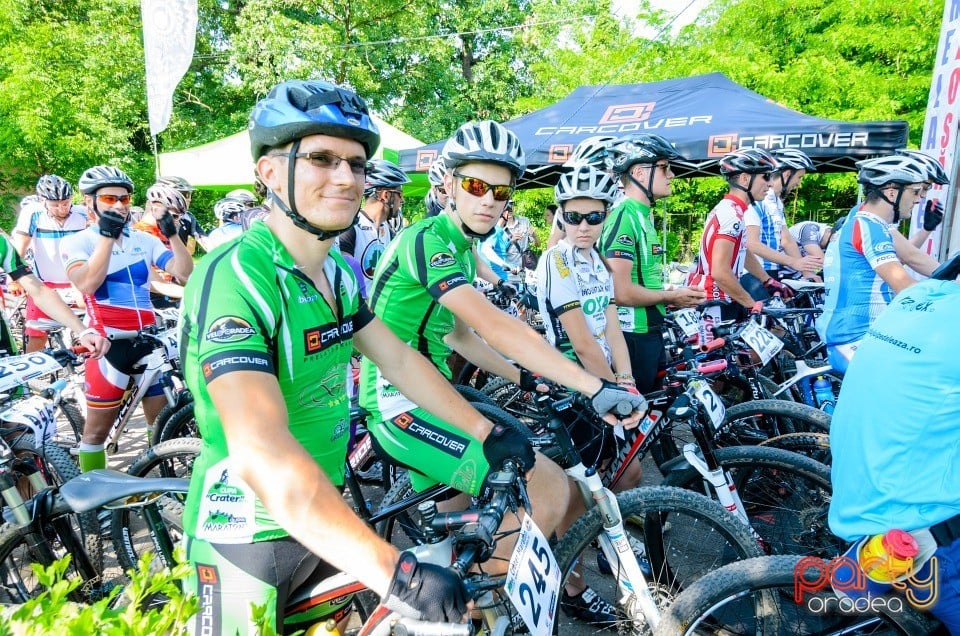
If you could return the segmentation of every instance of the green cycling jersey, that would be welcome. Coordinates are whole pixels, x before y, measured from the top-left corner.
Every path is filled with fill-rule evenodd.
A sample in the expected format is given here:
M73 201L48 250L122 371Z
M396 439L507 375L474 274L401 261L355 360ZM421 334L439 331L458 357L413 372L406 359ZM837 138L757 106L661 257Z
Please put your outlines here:
M346 388L346 373L352 350L352 334L369 323L373 316L361 299L354 274L338 252L331 250L323 269L336 297L335 313L309 278L298 270L290 254L265 224L258 223L236 240L216 249L199 262L184 290L181 347L186 383L193 393L195 414L203 441L202 451L194 466L184 516L184 530L189 536L217 543L248 543L287 536L248 486L232 471L229 451L222 424L207 389L207 383L232 371L255 371L276 376L287 408L290 432L324 470L334 484L341 485L349 433L349 405Z
M628 197L611 212L605 222L599 243L599 249L607 259L625 259L632 262L631 282L651 290L663 290L660 262L663 251L652 220L651 207ZM645 333L660 329L666 312L664 304L659 303L654 305L633 307L618 305L618 315L623 332Z

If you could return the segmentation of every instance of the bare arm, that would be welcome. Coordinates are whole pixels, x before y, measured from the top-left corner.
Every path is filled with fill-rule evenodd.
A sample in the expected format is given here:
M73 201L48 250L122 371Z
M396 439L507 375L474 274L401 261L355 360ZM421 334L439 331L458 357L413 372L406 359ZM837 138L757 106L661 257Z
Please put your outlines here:
M174 235L169 240L171 250L175 256L166 263L164 270L182 283L186 283L193 270L194 264L191 254L178 236Z
M785 225L781 227L780 238L780 243L781 247L786 254L794 258L801 258L802 255L799 246L789 231L788 227Z
M11 240L15 249L22 259L32 241L32 236L18 232L13 232L11 235Z
M891 229L890 232L894 244L894 248L900 261L922 275L929 276L939 265L938 261L912 244L896 229Z
M471 286L462 285L444 294L439 301L479 334L490 346L529 370L590 396L594 395L602 386L601 381L554 349L525 323L498 310Z
M377 366L386 378L408 398L442 420L453 424L476 439L484 440L493 426L465 401L425 357L399 340L379 319L375 319L353 335L356 347ZM509 365L518 376L518 371Z
M50 317L59 322L78 335L91 330L87 330L78 318L56 291L47 287L37 278L30 273L17 279L17 281L34 301L39 308ZM92 353L95 358L102 356L110 348L110 342L98 334L88 333L81 336L81 341Z
M798 256L795 258L775 250L764 244L760 237L760 227L751 225L746 227L745 233L748 252L759 258L786 266L801 272L814 272L822 268L822 261L811 256L803 257Z
M612 303L605 309L606 322L605 335L607 342L610 347L613 363L613 369L616 373L623 374L632 374L632 369L629 354L624 336L621 328L619 322L616 305Z
M897 293L911 286L917 282L909 274L901 264L894 262L887 262L875 268L876 273Z
M621 306L638 307L652 306L660 303L675 305L682 307L695 307L704 301L706 296L704 291L686 287L682 287L672 290L651 290L632 282L631 273L633 262L624 258L609 258L608 261L612 270L616 303Z
M472 363L484 370L509 380L515 384L520 385L520 370L493 349L485 342L477 336L475 332L460 319L456 317L454 330L445 337L444 341L452 348Z
M230 449L231 463L241 479L253 489L273 518L299 542L338 569L352 574L382 597L386 593L399 555L397 549L384 541L353 512L323 470L291 434L288 425L288 413L276 378L268 374L252 371L236 371L216 378L209 383L208 388L213 403L221 419L225 436Z
M711 259L710 264L710 271L713 278L722 291L735 301L747 308L752 308L755 302L748 292L743 288L738 279L732 270L730 263L733 257L733 242L726 240L717 240L714 244L713 252L707 256ZM748 254L747 263L747 268L750 273L758 277L761 282L767 278L767 274L763 270L756 258Z

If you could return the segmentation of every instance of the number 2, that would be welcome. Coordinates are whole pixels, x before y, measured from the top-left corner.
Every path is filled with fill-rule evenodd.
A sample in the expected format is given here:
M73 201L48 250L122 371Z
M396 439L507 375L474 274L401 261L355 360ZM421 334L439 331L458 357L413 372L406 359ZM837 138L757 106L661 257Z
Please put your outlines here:
M535 603L534 594L528 584L520 584L519 591L519 595L525 606L527 603L524 597L529 597L529 603L532 607L533 619L535 624L539 626L539 620L542 609L541 606Z

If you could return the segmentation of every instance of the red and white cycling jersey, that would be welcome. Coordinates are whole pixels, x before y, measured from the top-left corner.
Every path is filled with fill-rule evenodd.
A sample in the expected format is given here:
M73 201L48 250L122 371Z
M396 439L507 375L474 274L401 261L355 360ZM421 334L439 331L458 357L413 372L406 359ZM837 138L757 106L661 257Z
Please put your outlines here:
M746 243L744 239L744 226L743 215L747 208L746 204L729 193L709 212L701 239L698 260L688 274L686 284L706 291L708 300L730 300L729 296L721 290L714 280L711 271L711 256L718 239L733 242L732 259L729 266L738 279L743 270L746 256Z
M173 253L165 247L160 240L142 231L131 230L129 226L124 229L121 241L114 241L106 278L94 294L84 296L87 312L87 324L107 334L109 329L122 330L138 330L155 322L153 310L149 295L149 283L150 267L155 266L161 269L173 258ZM62 256L66 272L87 262L102 238L97 227L93 226L62 240Z

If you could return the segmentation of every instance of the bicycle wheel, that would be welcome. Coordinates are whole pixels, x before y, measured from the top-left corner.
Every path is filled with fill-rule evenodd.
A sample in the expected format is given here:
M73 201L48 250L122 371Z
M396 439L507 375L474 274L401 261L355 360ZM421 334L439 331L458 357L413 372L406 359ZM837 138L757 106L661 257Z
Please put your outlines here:
M832 465L832 456L829 441L829 435L824 433L790 433L767 439L759 445L783 449L809 457L827 466Z
M829 433L831 418L830 414L805 404L776 399L765 399L746 402L732 406L727 409L721 429L720 440L726 441L726 445L754 444L765 439L789 433Z
M172 415L188 404L192 404L194 400L191 390L185 389L177 394L176 402L172 407L168 404L165 404L158 413L154 421L154 425L152 437L149 444L153 445L158 444L166 438L162 438L163 429ZM175 436L168 439L172 439L178 436Z
M185 494L165 493L145 508L120 508L112 511L111 536L118 560L124 570L135 567L141 554L148 551L154 551L155 547L145 515L150 513L147 509L158 512L174 543L183 538L182 517ZM198 438L184 438L169 440L149 448L135 460L128 469L129 474L141 477L172 477L189 478L193 463L200 451L202 441ZM157 569L163 567L160 559L154 559L150 567Z
M66 422L69 428L69 432L66 432L62 435L58 435L60 445L70 448L76 447L80 441L85 424L85 417L81 408L76 399L70 398L64 398L59 404L59 413Z
M657 605L661 609L669 604L673 597L703 575L731 561L761 555L760 547L746 527L716 503L701 495L675 488L658 486L638 488L618 494L617 499L628 538L635 547L644 546L653 572L646 581ZM593 507L559 538L554 551L563 579L570 575L575 563L580 562L583 581L605 599L622 607L624 603L632 605L637 598L621 599L616 578L598 557L597 538L605 531L599 508ZM558 633L563 634L584 628L561 608L557 615ZM619 633L647 633L647 625L636 625L624 619L623 624L603 625Z
M895 603L902 611L889 611L896 599L884 604L882 611L841 614L835 596L830 589L805 593L799 604L794 599L794 590L799 576L810 582L815 582L824 575L817 567L804 568L800 563L806 556L769 556L732 563L701 578L679 595L662 616L655 636L668 636L710 634L779 636L785 634L808 634L905 635L932 634L937 627L934 620L912 609L906 601ZM881 604L873 603L878 610Z
M37 542L22 533L19 527L13 524L4 524L0 529L0 604L20 604L39 595L47 589L40 583L32 568L33 563L45 568L67 554L67 550L51 526L43 527L42 533L45 540ZM67 578L79 577L80 573L76 566L76 560L72 560L65 574ZM70 595L71 600L81 602L85 600L83 591L79 590Z
M531 428L535 428L537 424L543 417L534 401L532 394L506 379L498 377L487 382L483 389L483 393L493 401L496 406L513 416Z
M782 449L754 446L740 446L717 449L716 460L731 475L752 526L762 539L768 554L807 554L828 558L841 554L845 543L831 533L827 525L828 508L832 494L829 468L809 458ZM664 480L665 485L684 487L715 498L715 491L692 466L684 464L682 468L671 471Z
M496 406L496 403L482 391L472 386L456 384L458 385L454 385L455 390L465 399L469 402L484 403L492 406Z
M170 440L184 438L200 438L199 430L194 413L194 404L192 399L183 405L169 416L164 424L158 439L158 443Z

